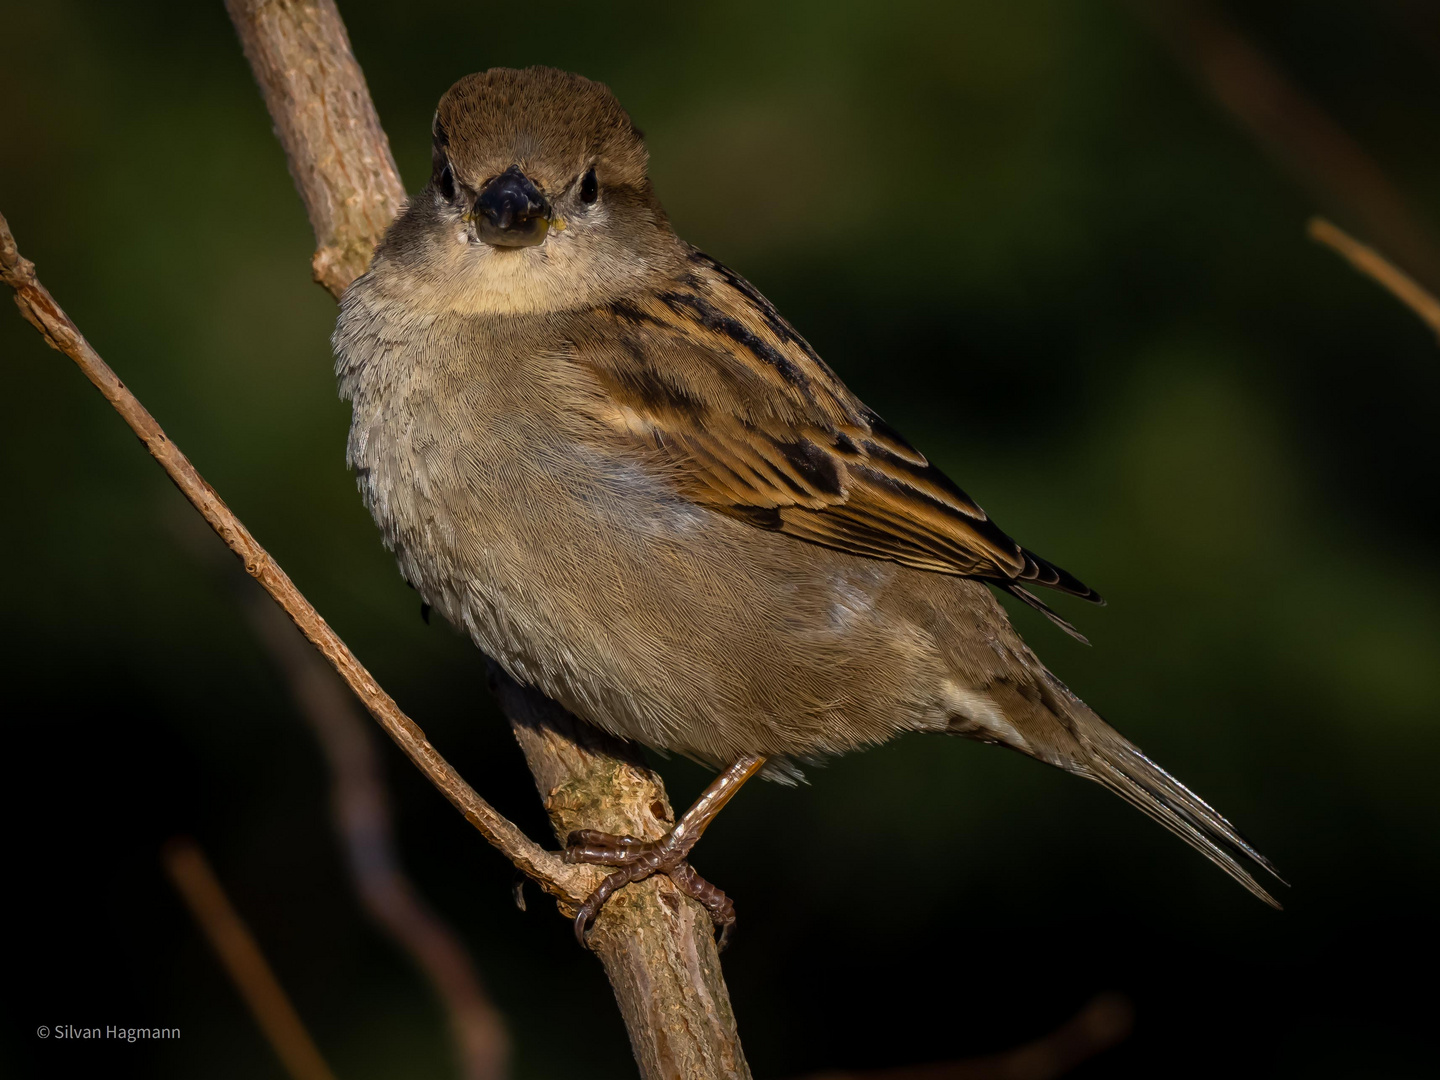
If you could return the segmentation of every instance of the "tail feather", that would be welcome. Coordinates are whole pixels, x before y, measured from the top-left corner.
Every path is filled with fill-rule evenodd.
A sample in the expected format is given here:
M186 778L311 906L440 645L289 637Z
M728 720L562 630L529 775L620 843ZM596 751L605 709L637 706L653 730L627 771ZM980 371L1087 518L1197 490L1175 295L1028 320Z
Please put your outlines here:
M1283 907L1221 843L1229 844L1242 851L1283 883L1271 864L1235 831L1229 822L1182 785L1165 785L1172 790L1152 789L1107 761L1091 762L1091 777L1166 828L1206 856L1256 897L1278 910Z
M1235 857L1235 851L1243 854L1285 885L1275 867L1221 814L1083 705L1086 716L1078 717L1072 732L1087 752L1085 761L1077 762L1077 771L1089 776L1161 824L1216 863L1256 897L1279 910L1282 906L1246 869Z
M1025 742L1019 746L997 729L992 732L996 740L1101 784L1198 850L1259 899L1278 909L1282 907L1236 857L1243 854L1285 885L1276 869L1228 820L1112 728L1046 671L1044 680L1029 695L997 683L989 687L990 694ZM957 733L971 733L956 726Z
M1169 805L1195 827L1213 831L1228 843L1239 850L1283 884L1288 885L1271 862L1256 850L1252 845L1227 819L1132 744L1123 741L1122 753L1132 761L1138 772L1149 777L1152 783L1167 795Z
M1070 636L1083 644L1090 645L1089 639L1072 624L1057 613L1047 604L1028 590L1011 582L997 582L997 587L1044 615L1054 624Z

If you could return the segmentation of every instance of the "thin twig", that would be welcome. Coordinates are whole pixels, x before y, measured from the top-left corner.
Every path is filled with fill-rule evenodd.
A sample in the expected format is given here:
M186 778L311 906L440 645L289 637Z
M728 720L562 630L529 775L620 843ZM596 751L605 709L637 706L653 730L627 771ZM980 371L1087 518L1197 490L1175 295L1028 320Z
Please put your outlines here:
M1440 337L1440 302L1430 292L1371 247L1357 240L1324 218L1316 217L1308 221L1307 232L1311 238L1335 250L1357 270L1379 284L1408 307Z
M168 476L308 639L317 648L406 755L494 846L544 889L571 904L581 904L600 876L589 868L567 865L556 855L539 847L476 793L429 742L421 729L401 710L203 477L89 343L37 278L32 263L20 255L6 219L0 213L0 278L13 289L21 314L41 332L48 344L70 357L123 418Z
M1433 286L1440 285L1440 259L1432 232L1367 151L1308 97L1293 80L1214 5L1201 0L1130 0L1129 7L1152 27L1207 90L1250 134L1258 145L1318 201L1358 225L1412 273Z
M336 827L344 843L355 888L370 917L404 949L427 978L446 1011L464 1080L497 1080L506 1075L509 1041L502 1019L482 987L471 960L458 936L421 896L403 870L397 857L390 806L372 731L356 709L353 698L275 606L247 588L246 614L257 636L285 676L300 712L321 742L332 776L332 803Z
M162 849L162 861L171 880L281 1062L294 1080L336 1080L246 925L233 907L199 846L190 838L175 838Z

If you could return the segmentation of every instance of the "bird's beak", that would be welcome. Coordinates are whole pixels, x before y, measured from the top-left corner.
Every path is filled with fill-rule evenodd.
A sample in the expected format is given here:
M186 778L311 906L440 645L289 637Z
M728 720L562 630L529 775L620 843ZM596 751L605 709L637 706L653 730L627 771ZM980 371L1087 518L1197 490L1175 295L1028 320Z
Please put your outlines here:
M505 248L518 248L538 245L545 239L551 223L552 215L550 204L518 166L514 165L485 185L475 203L474 220L479 238L491 246Z

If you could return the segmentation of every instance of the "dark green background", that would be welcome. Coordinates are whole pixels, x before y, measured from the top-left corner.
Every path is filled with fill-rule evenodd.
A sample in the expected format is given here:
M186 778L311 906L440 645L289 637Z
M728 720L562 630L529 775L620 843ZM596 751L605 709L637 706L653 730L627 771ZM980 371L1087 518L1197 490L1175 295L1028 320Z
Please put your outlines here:
M997 749L919 736L837 762L801 789L749 788L703 842L697 865L736 897L742 921L725 969L756 1075L937 1060L997 1050L1041 1034L1103 989L1129 994L1139 1011L1134 1036L1077 1076L1433 1076L1440 738L1440 584L1434 562L1440 351L1414 316L1302 234L1313 205L1182 71L1125 6L1109 3L535 5L341 0L408 187L425 182L433 103L456 77L491 65L556 64L610 83L648 136L656 185L680 233L752 278L861 395L961 482L1015 536L1105 593L1108 609L1058 602L1095 642L1086 650L1024 611L1016 619L1056 672L1124 731L1236 821L1294 882L1278 915L1101 789ZM188 508L97 394L17 316L0 316L3 519L7 1030L0 1072L173 1077L279 1076L279 1068L159 873L158 845L179 831L199 837L341 1077L446 1076L450 1047L429 988L358 912L329 829L321 759L223 584L178 541ZM449 759L535 837L546 828L519 754L489 700L478 655L448 628L423 626L342 465L347 409L335 398L328 342L335 304L309 280L310 229L220 3L0 2L0 206L44 280L97 347ZM388 747L404 855L420 886L462 932L515 1037L517 1077L633 1076L623 1031L600 969L543 901L523 915L510 904L511 869ZM1243 26L1377 159L1424 216L1435 211L1440 57L1431 6L1396 0L1245 4ZM84 1049L35 1038L38 1024L180 1025L179 1045ZM701 771L677 761L662 766L678 802L699 790Z

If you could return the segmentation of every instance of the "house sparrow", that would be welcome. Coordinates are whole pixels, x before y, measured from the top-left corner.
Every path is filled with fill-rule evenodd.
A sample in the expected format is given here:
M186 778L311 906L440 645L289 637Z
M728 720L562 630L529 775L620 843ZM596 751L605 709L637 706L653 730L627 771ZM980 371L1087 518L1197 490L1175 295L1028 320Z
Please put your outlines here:
M1222 816L1143 755L1057 680L1021 640L988 587L1006 591L1072 630L1028 590L1039 585L1100 602L1078 579L1018 545L954 483L856 397L764 297L739 275L676 237L649 183L644 139L606 86L555 69L489 70L460 80L441 99L433 126L433 178L389 228L369 270L345 294L334 339L340 394L354 406L347 453L361 492L407 582L509 673L608 733L722 769L718 779L666 839L652 844L585 831L569 837L569 858L617 867L576 919L580 936L613 888L659 871L708 905L724 933L734 916L730 902L683 861L703 829L748 776L796 777L796 763L877 744L907 731L956 734L1009 747L1104 785L1194 845L1262 900L1276 903L1235 858L1238 851L1274 871Z

